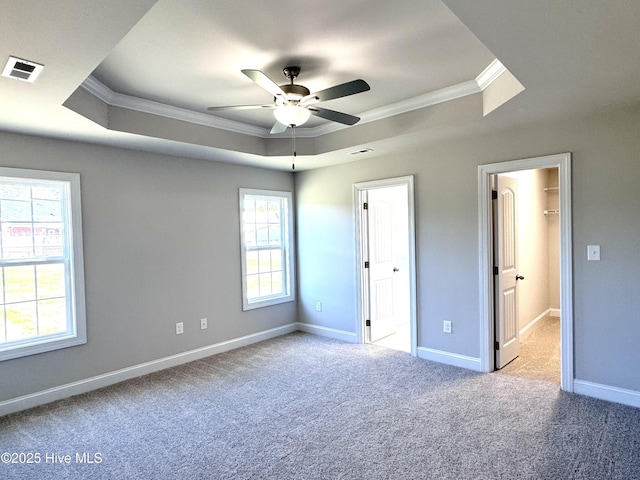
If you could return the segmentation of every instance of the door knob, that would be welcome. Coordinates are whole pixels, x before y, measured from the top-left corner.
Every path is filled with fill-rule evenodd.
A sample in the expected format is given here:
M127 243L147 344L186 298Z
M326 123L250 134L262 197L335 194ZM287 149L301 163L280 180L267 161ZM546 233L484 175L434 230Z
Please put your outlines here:
M525 277L520 275L516 275L516 280L524 280L525 278Z
M399 270L399 268L398 267L394 267L393 270L393 272L398 272Z

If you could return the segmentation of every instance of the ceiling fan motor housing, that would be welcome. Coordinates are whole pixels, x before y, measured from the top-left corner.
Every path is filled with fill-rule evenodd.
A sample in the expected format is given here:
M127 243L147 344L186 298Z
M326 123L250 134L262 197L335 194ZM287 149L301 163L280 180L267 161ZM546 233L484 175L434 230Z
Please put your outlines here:
M280 88L289 96L290 94L293 98L298 97L302 98L310 94L309 89L301 85L293 84L289 84L285 85L280 85Z
M288 66L283 69L283 72L286 78L290 79L290 84L280 85L281 90L286 93L289 100L299 100L304 97L309 95L310 93L309 89L301 85L294 84L293 82L295 78L299 75L300 71L300 67L296 66ZM276 97L276 104L278 99Z

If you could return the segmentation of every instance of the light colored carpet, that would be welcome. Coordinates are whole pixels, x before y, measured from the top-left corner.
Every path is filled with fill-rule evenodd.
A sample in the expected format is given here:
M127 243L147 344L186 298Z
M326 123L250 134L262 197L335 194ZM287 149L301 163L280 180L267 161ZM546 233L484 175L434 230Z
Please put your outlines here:
M375 345L406 352L411 352L411 328L410 324L405 324L400 326L399 325L397 332L372 343Z
M33 452L73 456L71 464L0 464L0 479L457 479L598 479L640 479L640 410L561 392L555 384L503 375L482 374L421 360L401 352L370 345L353 345L299 332L167 370L0 419L0 452ZM74 461L76 452L100 453L101 464L81 464Z
M520 342L518 358L496 372L530 379L548 381L560 385L560 365L561 361L560 350L560 317L547 317L538 322L526 335Z

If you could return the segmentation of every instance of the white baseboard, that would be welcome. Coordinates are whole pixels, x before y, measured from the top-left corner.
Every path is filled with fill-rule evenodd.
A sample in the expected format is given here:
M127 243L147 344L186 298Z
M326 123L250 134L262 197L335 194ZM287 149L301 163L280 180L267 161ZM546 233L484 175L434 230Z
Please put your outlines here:
M551 308L550 310L549 308L550 314L550 316L555 317L561 317L561 309L557 309Z
M417 352L417 357L424 359L446 364L464 368L480 372L481 370L481 363L479 358L466 356L449 352L423 347L418 347Z
M0 402L0 417L5 415L84 393L144 375L266 340L297 331L328 337L352 343L356 343L356 333L303 323L293 323L279 327L178 354L63 385L31 394ZM574 393L640 408L640 392L574 379ZM444 351L419 346L416 354L420 358L481 372L480 359Z
M303 332L331 338L351 343L356 343L357 341L356 333L347 331L341 330L305 323L298 322L297 325L297 329Z
M0 417L5 415L87 392L137 377L214 355L297 331L299 324L293 323L287 325L226 341L137 365L38 392L0 402Z
M541 320L545 318L551 314L551 309L547 309L547 310L543 312L524 326L524 327L520 329L519 333L520 337L527 334L528 331L532 328Z
M574 393L630 406L640 408L640 392L638 391L628 390L616 387L576 379L574 382Z

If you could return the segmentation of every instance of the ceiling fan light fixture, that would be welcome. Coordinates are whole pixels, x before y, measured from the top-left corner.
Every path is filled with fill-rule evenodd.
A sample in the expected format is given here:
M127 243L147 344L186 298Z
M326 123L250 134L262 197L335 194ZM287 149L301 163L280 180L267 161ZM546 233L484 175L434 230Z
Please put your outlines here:
M299 126L305 123L310 117L311 112L306 108L296 105L286 105L276 108L274 111L274 115L277 121L286 126Z

